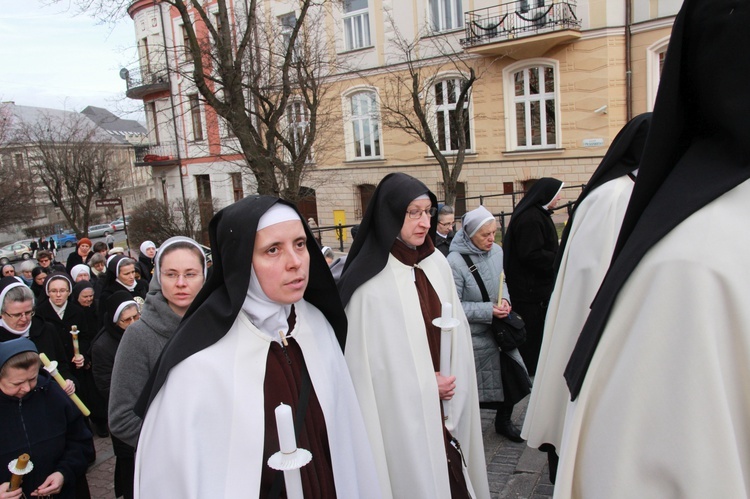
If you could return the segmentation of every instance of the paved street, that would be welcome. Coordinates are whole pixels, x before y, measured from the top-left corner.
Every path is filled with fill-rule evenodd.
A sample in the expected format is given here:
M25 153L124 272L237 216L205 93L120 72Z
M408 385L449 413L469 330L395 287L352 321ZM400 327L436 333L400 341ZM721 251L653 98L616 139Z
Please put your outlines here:
M537 450L528 448L525 443L514 443L495 433L493 423L494 411L481 410L487 467L492 499L520 498L539 499L552 497L553 488L548 479L546 456ZM94 438L97 451L97 459L87 473L92 499L115 499L112 480L115 462L110 439ZM513 417L514 421L520 428L528 401L528 397L516 406Z

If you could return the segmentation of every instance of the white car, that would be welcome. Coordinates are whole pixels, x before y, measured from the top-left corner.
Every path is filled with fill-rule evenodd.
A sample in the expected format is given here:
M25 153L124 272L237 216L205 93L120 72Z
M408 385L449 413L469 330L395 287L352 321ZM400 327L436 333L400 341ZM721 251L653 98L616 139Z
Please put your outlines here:
M103 237L113 232L112 226L109 224L96 224L98 225L88 226L88 237L92 239L99 237Z
M30 248L24 244L14 243L0 248L0 264L4 265L13 261L22 260L27 260L32 257Z

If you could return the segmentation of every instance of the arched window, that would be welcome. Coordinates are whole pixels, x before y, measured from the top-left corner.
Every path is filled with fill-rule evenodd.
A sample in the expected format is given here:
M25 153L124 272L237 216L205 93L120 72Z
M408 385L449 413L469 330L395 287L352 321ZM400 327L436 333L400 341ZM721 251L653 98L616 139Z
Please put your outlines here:
M381 131L379 105L377 93L372 87L360 87L349 90L342 97L342 104L344 111L345 136L347 160L379 159L383 157L381 138Z
M560 142L558 117L559 113L557 71L556 64L538 62L519 66L511 66L504 71L506 113L509 119L507 129L509 150L540 149L557 148Z

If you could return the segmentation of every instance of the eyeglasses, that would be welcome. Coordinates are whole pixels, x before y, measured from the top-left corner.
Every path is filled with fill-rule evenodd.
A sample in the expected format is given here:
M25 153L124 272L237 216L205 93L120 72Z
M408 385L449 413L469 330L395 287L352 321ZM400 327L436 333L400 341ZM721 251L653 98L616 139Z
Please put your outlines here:
M169 281L177 281L181 276L187 281L193 281L204 276L202 273L192 272L188 272L183 274L174 272L165 272L167 273L162 272L161 277Z
M51 294L62 294L69 293L69 290L67 289L48 289L48 293Z
M406 213L410 219L419 219L424 215L422 214L427 214L430 218L434 216L437 212L437 208L433 207L425 210L417 209L408 210Z
M445 226L452 226L456 223L454 222L438 222L438 225Z
M135 315L125 318L120 319L119 318L118 323L125 325L128 325L136 321L140 318L140 314L135 314Z
M35 315L35 311L31 310L32 311L28 311L15 314L11 314L7 312L3 311L2 313L15 320L17 320L23 317L27 317L30 318L34 316Z

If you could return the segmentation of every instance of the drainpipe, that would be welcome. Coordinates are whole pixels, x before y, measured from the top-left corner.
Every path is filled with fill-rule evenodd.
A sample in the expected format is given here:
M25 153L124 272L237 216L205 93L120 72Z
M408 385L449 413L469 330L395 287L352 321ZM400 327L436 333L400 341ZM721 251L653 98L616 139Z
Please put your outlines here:
M171 83L172 83L170 66L169 63L169 50L167 44L164 17L161 9L159 0L154 0L154 7L159 9L159 14L161 25L163 42L165 53L165 64L169 81L170 89L169 93L172 118L176 148L176 154L178 162L178 172L180 181L181 193L183 204L183 213L186 213L187 203L185 192L184 179L183 181L181 158L178 130L176 120L176 109L173 92L171 90Z
M626 92L626 115L627 121L631 120L633 116L632 80L632 39L631 35L632 15L632 0L625 0L625 70Z

